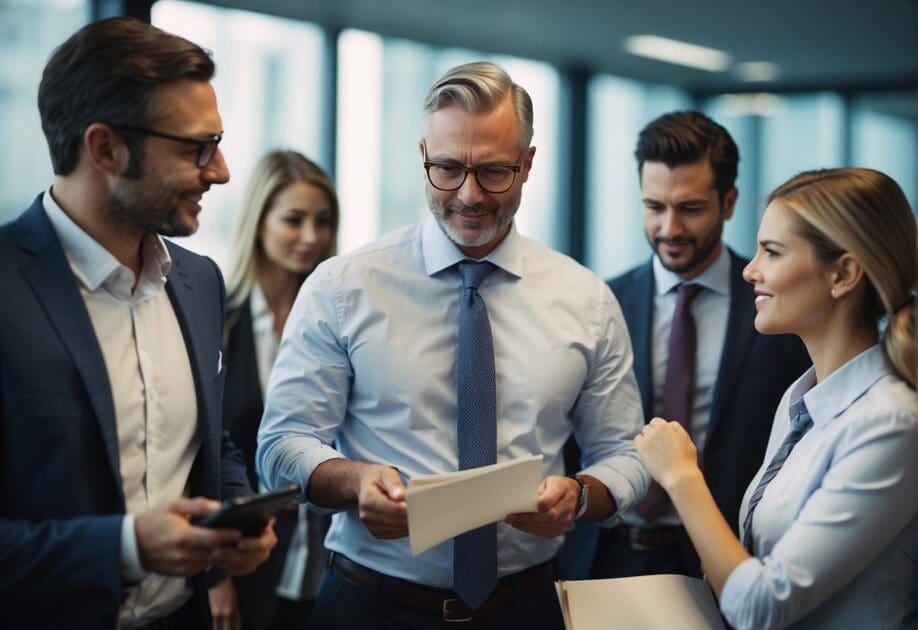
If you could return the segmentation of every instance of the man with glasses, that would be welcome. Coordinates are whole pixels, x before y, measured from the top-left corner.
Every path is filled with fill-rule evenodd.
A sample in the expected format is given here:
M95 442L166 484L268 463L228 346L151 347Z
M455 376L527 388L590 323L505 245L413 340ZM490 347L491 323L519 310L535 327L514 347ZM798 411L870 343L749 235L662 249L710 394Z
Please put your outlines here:
M633 375L627 330L614 297L601 280L575 262L518 234L513 223L533 162L531 101L525 90L494 64L475 63L453 68L433 84L425 102L425 129L419 146L431 215L422 223L392 233L356 251L324 262L307 279L290 315L268 390L256 459L263 479L275 487L291 481L303 485L310 508L336 512L326 541L333 559L311 617L314 627L437 627L444 622L470 621L477 627L561 628L562 622L553 585L552 559L575 518L610 523L646 491L648 479L630 443L641 422L641 407ZM509 514L504 522L483 526L412 557L408 537L405 482L415 475L448 472L510 460L530 453L544 455L537 513ZM575 478L563 476L562 446L573 430L584 447L584 468Z
M210 82L215 66L205 51L193 43L132 19L118 18L87 24L54 52L44 70L37 100L56 178L18 219L0 228L0 291L6 300L0 312L0 618L5 628L201 628L210 626L204 571L209 565L233 574L248 573L266 558L276 539L269 525L256 537L243 538L237 530L195 527L192 520L218 509L218 500L251 493L242 458L221 428L223 282L214 263L161 238L191 234L197 227L202 197L212 185L225 183L230 175L218 146L223 128Z

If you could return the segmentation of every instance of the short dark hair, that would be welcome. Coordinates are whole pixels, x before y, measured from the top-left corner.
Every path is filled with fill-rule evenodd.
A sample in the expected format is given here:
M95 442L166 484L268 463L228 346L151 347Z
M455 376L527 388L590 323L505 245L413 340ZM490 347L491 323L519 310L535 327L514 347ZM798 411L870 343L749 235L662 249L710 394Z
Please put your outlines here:
M53 52L44 70L38 93L38 106L55 174L66 175L75 169L83 133L90 124L99 121L115 125L148 126L157 113L151 110L150 93L158 86L181 79L209 81L214 75L214 64L207 51L192 42L132 18L116 17L90 23L79 30ZM143 140L139 137L126 138L133 155Z
M738 148L727 130L703 114L695 111L678 111L665 114L650 123L640 132L635 152L640 177L645 161L663 162L668 168L694 163L702 159L707 159L715 176L715 186L721 199L735 186L739 156Z

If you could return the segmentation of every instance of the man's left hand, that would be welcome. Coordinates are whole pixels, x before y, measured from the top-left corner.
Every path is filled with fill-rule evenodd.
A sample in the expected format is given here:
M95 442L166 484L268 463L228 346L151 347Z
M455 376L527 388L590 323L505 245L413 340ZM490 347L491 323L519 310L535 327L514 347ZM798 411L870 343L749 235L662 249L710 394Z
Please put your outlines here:
M563 534L573 523L581 486L573 479L561 476L549 476L543 480L539 488L537 512L509 514L505 519L506 523L520 530L545 538L554 538Z
M231 575L243 575L252 571L269 557L271 549L275 546L277 539L273 528L274 522L273 518L258 536L243 538L231 545L218 548L212 551L209 560L212 565L225 571Z

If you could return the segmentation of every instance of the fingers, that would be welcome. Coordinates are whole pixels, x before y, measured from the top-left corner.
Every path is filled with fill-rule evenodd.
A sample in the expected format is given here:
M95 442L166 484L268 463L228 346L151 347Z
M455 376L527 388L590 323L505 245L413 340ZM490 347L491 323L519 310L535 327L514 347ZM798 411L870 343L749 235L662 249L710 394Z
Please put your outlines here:
M576 482L565 477L555 476L549 476L544 479L539 488L538 503L537 511L541 514L550 510L564 498L572 483L579 491L579 486ZM576 496L573 503L576 504Z
M211 529L194 526L188 521L191 516L203 516L218 508L218 502L202 498L177 500L135 517L134 526L141 564L147 570L170 575L191 576L205 569L209 564L209 556L214 548L234 543L242 537L237 530Z
M383 539L401 538L408 535L407 518L407 506L405 502L405 488L397 471L393 468L381 466L374 466L368 469L361 480L358 501L358 515L361 521L375 537Z
M241 630L242 622L238 598L235 586L229 577L209 589L208 594L211 612L213 630Z
M405 488L397 469L390 467L386 467L380 473L379 485L382 491L393 501L399 502L405 500Z
M193 498L181 498L171 502L164 507L169 511L187 517L199 517L207 515L219 509L221 504L217 501L203 497L197 497Z
M228 572L233 575L241 575L251 572L259 565L268 559L271 551L276 544L277 540L273 527L274 521L273 518L258 536L239 539L234 545L220 547L213 549L209 556L209 560L211 564Z
M562 535L573 523L577 501L579 494L579 484L571 479L559 476L548 476L540 486L538 513L521 513L508 515L505 519L506 523L520 530L545 538L552 538Z

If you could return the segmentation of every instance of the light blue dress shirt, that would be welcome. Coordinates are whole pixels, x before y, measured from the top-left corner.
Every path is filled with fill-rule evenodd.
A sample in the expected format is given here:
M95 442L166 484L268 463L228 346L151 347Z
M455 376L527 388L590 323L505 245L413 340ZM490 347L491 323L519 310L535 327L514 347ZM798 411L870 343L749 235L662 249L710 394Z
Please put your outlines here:
M918 404L915 392L889 370L881 347L874 346L854 358L816 386L813 367L791 386L778 408L763 466L751 482L738 519L743 524L752 492L785 436L803 400L815 424L796 446L778 474L767 487L752 519L755 556L738 565L728 578L721 595L721 611L735 628L896 628L915 627L918 611L918 573L916 567L916 539L918 528Z
M304 283L285 327L280 349L270 380L256 458L261 476L271 488L292 482L306 486L314 468L328 459L343 457L395 466L406 481L414 475L457 471L456 432L456 367L457 321L462 282L456 263L465 258L430 217L420 224L391 233L376 242L322 263ZM544 454L543 475L563 475L562 447L573 429L584 452L584 471L605 483L621 511L644 495L649 480L631 441L643 424L640 398L632 370L632 354L626 325L615 297L599 278L569 258L522 237L514 229L486 259L497 266L478 290L487 304L494 342L498 421L498 462L530 454ZM327 547L377 571L428 585L448 588L452 583L452 541L447 541L413 558L407 540L377 540L366 530L354 508L336 514L327 538ZM498 575L508 575L552 558L563 539L544 539L498 523Z

